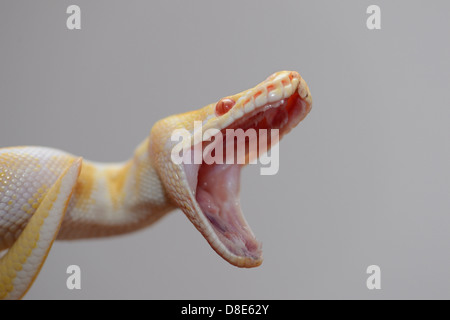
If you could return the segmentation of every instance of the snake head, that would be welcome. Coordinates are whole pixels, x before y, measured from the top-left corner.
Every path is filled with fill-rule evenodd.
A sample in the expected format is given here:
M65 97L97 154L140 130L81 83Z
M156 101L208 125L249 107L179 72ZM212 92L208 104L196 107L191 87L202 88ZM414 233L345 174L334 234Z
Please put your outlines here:
M283 71L273 74L253 88L234 95L227 96L198 110L166 118L156 123L151 132L149 145L151 157L168 196L176 207L181 209L217 253L230 263L239 267L256 267L262 263L262 254L261 245L250 228L241 210L239 197L240 185L240 174L243 166L254 161L257 156L273 147L279 140L305 118L311 109L312 101L310 92L306 83L297 72ZM237 132L239 128L245 133L252 131L256 132L256 138L228 139L230 132ZM183 151L180 157L183 161L174 161L173 150ZM242 159L237 159L239 152L234 152L230 161L230 153L240 148L244 150ZM175 132L183 132L177 138L189 136L192 139L173 139ZM222 163L208 161L205 154L215 159L222 158ZM267 139L265 149L260 145L261 139ZM256 142L256 152L252 152L251 141ZM195 161L196 151L200 152L200 160Z

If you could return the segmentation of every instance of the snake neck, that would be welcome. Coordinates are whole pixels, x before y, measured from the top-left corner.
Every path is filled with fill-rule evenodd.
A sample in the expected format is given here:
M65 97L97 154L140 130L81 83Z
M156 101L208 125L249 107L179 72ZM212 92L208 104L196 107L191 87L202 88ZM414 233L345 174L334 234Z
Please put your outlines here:
M102 164L84 161L83 166L58 237L60 239L73 239L109 236L126 233L140 229L152 224L168 212L174 209L166 194L149 152L149 137L137 147L132 158L122 164Z

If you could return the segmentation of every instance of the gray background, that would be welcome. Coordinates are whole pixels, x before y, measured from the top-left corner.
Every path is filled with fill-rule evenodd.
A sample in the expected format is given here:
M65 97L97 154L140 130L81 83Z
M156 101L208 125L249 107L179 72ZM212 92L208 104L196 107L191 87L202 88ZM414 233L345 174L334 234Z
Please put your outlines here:
M254 232L263 243L265 260L259 268L247 270L231 266L216 254L180 211L175 211L148 229L129 235L108 239L55 243L38 279L26 299L157 298L257 299L350 298L450 298L450 97L450 44L448 40L450 3L446 1L375 1L382 9L382 30L369 31L366 27L368 1L78 1L1 1L0 6L0 146L29 145L51 146L97 161L120 161L128 158L156 121L166 116L194 109L253 86L277 70L296 70L307 80L313 96L313 110L300 126L283 139L280 148L280 172L274 176L260 176L258 166L249 166L243 171L241 195L243 210ZM82 31L69 31L66 27L66 7L77 3L82 9ZM82 290L66 290L66 267L71 264L80 265L82 272ZM382 290L370 291L366 288L366 268L374 263L382 269Z

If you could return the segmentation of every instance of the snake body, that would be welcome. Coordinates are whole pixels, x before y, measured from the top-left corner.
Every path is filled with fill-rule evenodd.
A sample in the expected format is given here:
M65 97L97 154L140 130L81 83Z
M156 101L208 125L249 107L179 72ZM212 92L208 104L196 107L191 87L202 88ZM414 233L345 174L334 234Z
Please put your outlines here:
M0 259L0 299L20 299L29 289L42 266L55 239L76 239L111 236L130 232L150 225L172 210L180 208L217 253L230 263L239 267L255 267L262 263L261 248L240 210L239 193L241 164L177 164L172 161L171 153L176 143L171 137L175 129L183 129L195 136L194 121L201 121L204 131L210 129L223 132L230 128L279 130L280 138L298 124L310 112L312 101L308 86L297 72L282 71L273 74L255 87L237 94L225 97L200 109L162 119L154 125L149 135L136 149L132 158L123 163L109 164L92 162L56 149L41 147L13 147L0 149L0 251L6 251ZM207 144L213 138L202 136L200 141ZM193 139L189 148L195 148Z

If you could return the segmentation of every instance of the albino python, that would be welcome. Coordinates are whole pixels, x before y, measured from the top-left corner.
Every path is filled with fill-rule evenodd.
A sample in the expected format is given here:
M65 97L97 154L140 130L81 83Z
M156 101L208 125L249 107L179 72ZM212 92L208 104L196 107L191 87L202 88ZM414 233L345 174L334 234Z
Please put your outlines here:
M110 236L129 232L149 226L171 210L180 208L217 253L230 263L239 267L256 267L262 263L261 247L245 220L240 208L239 199L240 175L242 164L175 164L170 155L175 143L171 138L173 130L183 128L194 134L194 121L202 121L203 130L215 128L225 133L225 129L278 129L280 138L298 124L310 112L312 101L308 86L297 72L282 71L273 74L254 88L224 98L200 109L162 119L153 126L149 136L137 148L132 158L122 164L107 164L91 162L58 150L42 147L13 147L0 149L0 251L4 251L0 259L0 299L19 299L27 292L40 270L55 239L75 239Z

